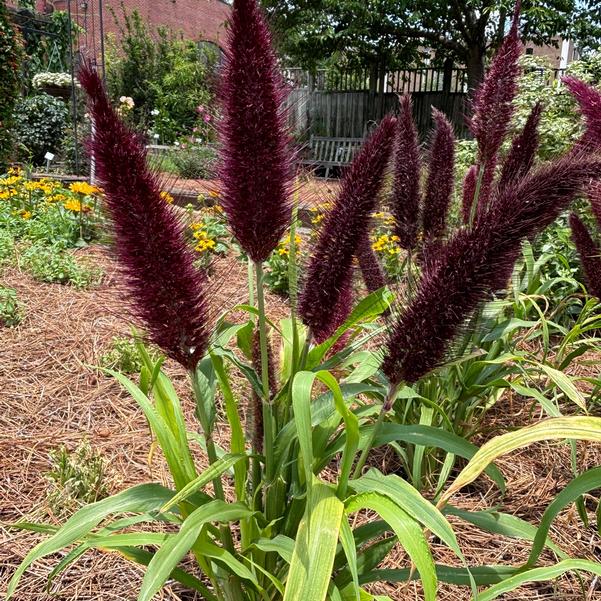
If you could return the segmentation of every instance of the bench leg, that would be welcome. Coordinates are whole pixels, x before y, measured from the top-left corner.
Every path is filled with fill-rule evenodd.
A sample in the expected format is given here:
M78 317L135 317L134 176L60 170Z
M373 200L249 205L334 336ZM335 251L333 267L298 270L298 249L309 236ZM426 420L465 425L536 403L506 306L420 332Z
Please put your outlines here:
M329 178L329 175L330 167L328 166L327 168L326 166L325 177L326 182Z

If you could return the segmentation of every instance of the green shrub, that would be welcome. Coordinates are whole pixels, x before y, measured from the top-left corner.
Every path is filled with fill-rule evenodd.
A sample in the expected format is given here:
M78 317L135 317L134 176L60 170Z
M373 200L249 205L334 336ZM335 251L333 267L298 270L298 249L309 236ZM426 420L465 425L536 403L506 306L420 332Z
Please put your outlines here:
M139 373L142 368L142 362L134 340L126 337L113 337L110 348L100 357L100 365L105 368L116 370L128 374L132 374Z
M49 246L33 245L22 254L22 263L26 270L39 282L68 284L80 289L89 287L99 283L103 273L97 268L84 265L69 252L57 247Z
M151 134L157 134L162 143L171 143L181 136L189 134L196 125L203 130L205 141L214 131L214 127L206 127L196 108L211 105L213 96L211 80L218 57L216 47L178 38L163 27L153 30L137 11L127 13L124 8L118 16L113 12L113 17L119 29L119 40L111 38L107 46L107 82L110 95L115 103L122 96L133 98L133 112L129 117L134 125L143 130L151 130Z
M196 147L194 148L177 150L169 153L169 158L175 169L176 174L181 177L187 179L213 179L216 175L217 153L212 147Z
M8 327L17 325L22 321L23 315L23 308L14 289L0 286L0 325Z
M43 93L22 100L16 105L14 114L15 128L18 142L29 160L37 165L44 164L44 154L49 151L56 154L60 151L61 143L68 120L68 109L63 101L47 94Z
M11 23L5 2L0 2L0 125L0 169L4 168L12 156L14 145L12 126L14 108L19 95L21 85L20 70L20 64L22 57L22 46L20 37Z
M54 514L64 516L72 513L83 505L98 501L108 496L107 462L97 450L92 449L89 442L85 438L74 451L69 451L64 445L57 449L50 452L51 469L45 474L50 486L47 495L47 501Z

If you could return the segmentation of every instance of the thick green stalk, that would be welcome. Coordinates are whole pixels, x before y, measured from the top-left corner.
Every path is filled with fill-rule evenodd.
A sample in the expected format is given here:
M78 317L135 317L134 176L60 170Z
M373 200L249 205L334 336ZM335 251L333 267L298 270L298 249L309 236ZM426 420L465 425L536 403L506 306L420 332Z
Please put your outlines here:
M249 305L254 307L255 302L254 295L254 283L253 262L249 257L247 263L247 267L248 275L247 273L248 281L248 299Z
M474 198L472 204L470 212L469 222L469 226L472 226L476 216L478 204L479 197L483 181L484 173L484 166L480 164L478 171L478 177L474 194Z
M352 479L355 479L359 477L364 466L375 439L387 413L391 409L395 399L398 388L398 385L393 385L391 384L377 419L374 425L353 472Z
M274 440L272 406L270 397L269 380L269 365L267 335L267 325L265 308L264 285L264 275L263 268L261 263L256 262L255 266L257 289L257 301L260 342L261 366L261 377L263 393L263 418L264 438L263 449L265 457L265 477L268 488L272 483L273 479L274 459Z
M299 338L298 334L297 317L298 285L298 269L297 260L296 231L298 208L298 191L295 195L295 201L292 214L290 233L289 258L288 275L289 285L290 308L292 331L292 378L298 363L298 358L299 350L298 346Z
M190 375L196 400L196 405L199 418L203 432L209 464L210 466L218 460L215 444L213 440L210 423L205 411L202 396L195 373L190 371ZM225 547L230 551L234 551L233 539L229 527L223 524L220 528L222 541ZM221 479L218 475L213 481L214 492L216 497L221 500L225 500L225 496L222 484Z

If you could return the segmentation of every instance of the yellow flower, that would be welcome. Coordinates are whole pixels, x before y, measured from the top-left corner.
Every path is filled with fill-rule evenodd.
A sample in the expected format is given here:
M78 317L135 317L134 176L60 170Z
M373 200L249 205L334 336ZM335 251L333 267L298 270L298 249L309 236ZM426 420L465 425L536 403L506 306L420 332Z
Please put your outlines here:
M45 200L49 203L59 202L63 202L67 201L67 198L65 194L61 193L56 193L58 194L49 195Z
M287 248L283 247L282 247L278 249L278 251L279 255L284 256L282 255L287 255L289 254L289 250Z
M194 231L201 229L203 227L203 223L199 222L195 222L189 225L190 229L191 229Z
M17 176L21 176L23 172L23 170L22 168L17 166L18 167L10 167L8 170L8 174L10 175Z
M91 211L91 207L88 205L82 203L81 201L71 199L66 201L63 205L65 209L75 212L81 212L86 213Z
M24 220L28 220L32 217L32 213L30 211L26 210L22 210L18 212Z
M166 202L170 204L174 203L174 198L169 192L165 191L161 191L160 193L160 197Z
M0 200L5 200L11 197L9 191L1 191L0 194Z
M99 188L91 185L86 182L74 182L68 187L72 192L81 194L87 196L97 194L100 192Z
M315 225L318 225L324 220L325 216L323 213L318 213L311 219L311 223Z
M13 185L18 184L24 179L20 176L15 175L5 178L0 178L0 186L4 186L6 187L11 186L15 186Z

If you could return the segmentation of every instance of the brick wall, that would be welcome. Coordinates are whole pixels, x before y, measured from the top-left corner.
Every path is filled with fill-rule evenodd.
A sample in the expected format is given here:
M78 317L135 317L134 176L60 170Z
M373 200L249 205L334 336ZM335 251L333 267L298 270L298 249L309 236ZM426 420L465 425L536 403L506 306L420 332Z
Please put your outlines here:
M155 25L163 25L175 32L182 32L186 38L197 40L208 40L219 44L223 42L225 31L224 24L228 17L230 9L229 5L221 0L122 0L128 13L136 9L144 19ZM119 29L115 25L110 8L114 10L119 17L121 13L121 0L103 0L105 32L115 32ZM88 21L94 20L98 25L99 0L87 0ZM38 0L41 11L46 6L52 6L58 10L67 10L67 0ZM81 24L83 17L82 0L71 0L71 8L74 19Z

